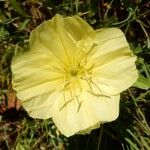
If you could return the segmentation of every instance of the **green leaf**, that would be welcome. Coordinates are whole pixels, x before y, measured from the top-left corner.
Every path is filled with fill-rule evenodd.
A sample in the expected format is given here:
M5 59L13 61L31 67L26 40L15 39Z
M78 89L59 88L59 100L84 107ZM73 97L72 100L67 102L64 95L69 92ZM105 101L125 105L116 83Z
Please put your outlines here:
M133 86L141 89L145 89L146 90L150 88L150 80L142 75L140 74L138 79L137 80L134 84Z
M28 24L29 24L30 20L31 19L27 19L23 21L20 26L19 25L18 31L20 31L20 32L26 29Z
M22 9L20 4L19 1L15 0L10 1L12 2L12 5L17 12L24 17L29 17L26 12Z
M16 147L16 150L25 150L24 146L22 146L19 142Z

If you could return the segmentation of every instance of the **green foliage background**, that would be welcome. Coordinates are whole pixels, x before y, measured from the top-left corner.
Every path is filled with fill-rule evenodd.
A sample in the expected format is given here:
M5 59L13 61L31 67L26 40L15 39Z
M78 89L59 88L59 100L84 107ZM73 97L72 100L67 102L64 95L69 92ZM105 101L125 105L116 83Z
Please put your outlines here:
M150 150L150 89L149 91L150 83L150 40L149 36L150 26L150 0L22 0L0 0L0 150L61 150L65 149L76 150L123 150ZM121 94L120 115L118 119L111 123L107 123L99 129L94 130L88 135L76 135L69 138L64 137L56 128L51 120L37 120L30 118L22 108L18 109L19 105L11 84L11 69L10 71L11 60L14 54L22 53L28 49L29 49L29 36L31 31L42 22L45 20L51 19L56 13L58 13L64 16L72 15L76 14L80 16L84 19L95 29L103 27L117 27L122 29L126 36L131 48L138 59L136 63L139 71L139 79L132 87Z

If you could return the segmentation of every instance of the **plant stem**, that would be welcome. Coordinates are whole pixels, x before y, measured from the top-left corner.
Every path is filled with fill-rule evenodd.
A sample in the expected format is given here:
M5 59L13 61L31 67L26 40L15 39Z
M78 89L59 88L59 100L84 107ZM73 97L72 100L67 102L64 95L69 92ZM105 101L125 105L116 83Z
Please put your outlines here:
M99 138L98 141L97 150L101 149L100 148L101 143L102 139L102 136L104 124L102 124L100 128Z

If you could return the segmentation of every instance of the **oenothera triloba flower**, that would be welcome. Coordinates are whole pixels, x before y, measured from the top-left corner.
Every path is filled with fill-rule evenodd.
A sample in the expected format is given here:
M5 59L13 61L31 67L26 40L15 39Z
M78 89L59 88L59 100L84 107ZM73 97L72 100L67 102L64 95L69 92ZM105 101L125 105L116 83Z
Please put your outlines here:
M30 39L30 50L22 55L14 57L12 64L12 70L13 76L12 80L14 89L17 91L17 96L21 101L23 106L30 116L34 118L46 119L51 117L58 128L64 135L69 136L80 133L84 133L98 127L101 123L113 121L118 117L119 111L119 105L120 93L132 85L136 80L138 76L135 64L136 58L131 51L124 35L120 29L114 28L107 28L99 29L94 31L85 21L78 16L68 17L63 18L62 16L57 15L50 20L44 22L31 32Z

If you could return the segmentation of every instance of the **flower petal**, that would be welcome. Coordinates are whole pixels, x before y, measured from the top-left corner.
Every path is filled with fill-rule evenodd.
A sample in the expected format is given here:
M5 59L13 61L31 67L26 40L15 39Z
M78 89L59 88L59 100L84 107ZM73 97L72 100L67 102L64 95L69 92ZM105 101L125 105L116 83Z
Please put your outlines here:
M70 66L70 64L74 62L75 61L74 56L75 54L76 56L76 48L75 44L73 40L70 36L66 31L66 25L63 17L57 14L54 18L48 21L46 21L39 25L36 29L32 31L30 38L31 51L32 50L38 49L39 45L43 46L46 49L62 62L64 64Z
M121 31L121 30L115 28L111 28L107 29L96 30L97 36L96 42L99 46L95 47L95 52L92 57L91 62L92 60L94 64L94 68L92 71L95 82L98 83L101 90L110 94L118 94L124 90L128 88L137 80L138 76L137 70L135 64L136 58L131 51L124 35Z
M22 104L27 111L29 111L33 109L37 109L40 106L44 106L48 109L51 109L46 106L51 105L51 101L49 97L54 91L58 89L58 88L61 84L63 80L63 74L60 72L56 72L55 68L55 64L57 67L58 63L55 59L55 61L49 54L44 53L44 54L38 52L38 50L35 54L35 52L27 52L20 56L17 56L13 59L11 68L13 73L12 84L13 82L13 87L17 92L17 97L21 100Z
M95 33L91 26L88 23L78 16L74 16L72 17L68 17L64 18L65 27L67 28L65 28L68 33L76 42L84 40L93 39L95 38Z
M51 118L53 113L53 109L52 109L54 101L57 100L58 95L59 96L57 91L54 92L53 91L50 95L50 93L34 97L33 98L28 100L29 101L24 101L22 104L24 108L25 108L28 113L32 118L45 119Z
M78 97L78 100L76 99L66 103L65 107L64 104L65 102L62 95L59 100L55 102L54 106L53 104L54 113L52 117L52 118L54 122L58 128L63 134L67 136L71 136L75 134L81 134L83 130L84 135L86 131L90 132L89 131L95 128L99 127L100 122L107 122L115 120L118 116L119 112L119 95L113 96L109 98L108 98L101 96L95 96L90 93L86 92L85 91L82 95Z

